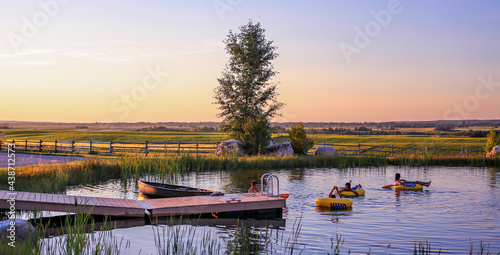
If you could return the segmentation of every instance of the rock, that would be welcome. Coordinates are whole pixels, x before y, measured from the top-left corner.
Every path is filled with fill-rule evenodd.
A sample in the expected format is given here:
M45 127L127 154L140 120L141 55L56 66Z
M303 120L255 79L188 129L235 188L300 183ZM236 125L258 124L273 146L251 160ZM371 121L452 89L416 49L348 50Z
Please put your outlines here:
M320 146L318 147L317 147L314 153L314 155L321 155L334 156L338 156L339 154L337 150L332 147L324 146Z
M246 154L244 147L244 143L242 141L234 139L230 139L219 144L216 150L216 155L236 155L241 156Z
M286 142L282 143L270 143L272 144L264 149L264 154L269 155L275 155L282 156L289 155L293 155L294 152L292 146L290 142Z
M34 240L35 234L35 228L29 221L18 219L14 220L10 219L8 220L0 221L0 238L4 238L8 240L7 243L14 242L16 243L25 241L28 238Z
M500 156L500 145L496 145L498 146L493 147L492 151L485 156L488 157Z

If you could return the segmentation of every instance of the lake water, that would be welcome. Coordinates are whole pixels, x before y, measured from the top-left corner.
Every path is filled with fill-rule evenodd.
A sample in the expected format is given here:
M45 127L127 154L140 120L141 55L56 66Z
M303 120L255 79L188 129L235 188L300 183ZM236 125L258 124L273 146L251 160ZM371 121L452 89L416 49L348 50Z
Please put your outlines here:
M267 171L278 176L280 181L280 193L290 193L279 230L285 237L289 236L294 224L301 218L301 230L298 241L300 249L304 249L303 254L325 254L331 251L331 238L336 238L339 234L344 240L340 254L346 254L350 250L352 254L365 254L369 251L373 254L410 254L413 250L415 243L429 241L432 249L436 252L441 247L443 254L468 254L472 240L476 252L480 241L490 245L489 250L496 253L500 251L500 168L458 168L454 167L406 168L388 167L386 168L352 169L303 169ZM255 170L244 171L195 173L180 177L174 182L179 184L218 190L228 193L247 192L252 179L259 180L264 171ZM315 207L314 200L318 197L326 197L333 185L342 186L348 180L353 180L353 184L361 183L366 191L366 196L353 199L353 209L346 211L332 211ZM137 199L139 194L135 181L124 184L119 181L109 181L100 185L68 188L67 193L73 195L100 196ZM131 246L128 250L129 254L145 254L156 253L156 248L153 238L152 226L138 226L112 230L115 236L131 241ZM422 191L404 191L398 192L381 188L382 186L394 183L394 175L398 171L405 180L432 181L432 185ZM200 226L204 231L212 229L221 235L228 234L219 226ZM276 240L276 250L280 252L279 240Z

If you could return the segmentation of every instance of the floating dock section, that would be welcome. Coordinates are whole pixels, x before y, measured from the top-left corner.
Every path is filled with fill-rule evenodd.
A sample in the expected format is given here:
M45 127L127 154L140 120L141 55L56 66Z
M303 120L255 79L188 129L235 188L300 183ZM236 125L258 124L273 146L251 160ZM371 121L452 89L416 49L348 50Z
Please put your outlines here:
M238 194L228 194L221 196L205 196L183 197L140 200L65 195L25 192L16 192L0 190L0 209L5 209L10 210L12 206L17 210L30 210L64 212L74 212L78 209L89 214L125 217L156 217L211 214L215 217L229 217L282 218L282 210L286 205L286 200L282 198L248 193Z

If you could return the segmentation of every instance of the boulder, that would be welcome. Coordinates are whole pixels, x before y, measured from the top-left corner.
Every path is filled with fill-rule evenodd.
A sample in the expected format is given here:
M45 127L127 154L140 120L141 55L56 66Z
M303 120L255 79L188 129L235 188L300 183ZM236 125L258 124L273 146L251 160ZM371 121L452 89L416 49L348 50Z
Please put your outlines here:
M8 220L0 221L0 238L4 239L4 238L8 240L7 243L13 242L17 243L18 242L22 242L29 238L34 241L35 233L35 229L33 225L28 221L20 219L10 219Z
M485 156L488 157L500 156L500 145L496 145L498 146L493 147L492 151Z
M292 146L290 142L285 142L283 143L272 143L267 147L264 150L264 154L269 155L275 155L282 156L289 155L293 155L294 152Z
M220 143L217 148L215 153L220 156L221 155L236 155L241 156L246 154L244 147L244 143L242 141L234 139L231 139Z
M324 146L320 146L318 147L317 147L314 153L314 155L319 155L334 156L338 156L339 154L337 150L332 147Z

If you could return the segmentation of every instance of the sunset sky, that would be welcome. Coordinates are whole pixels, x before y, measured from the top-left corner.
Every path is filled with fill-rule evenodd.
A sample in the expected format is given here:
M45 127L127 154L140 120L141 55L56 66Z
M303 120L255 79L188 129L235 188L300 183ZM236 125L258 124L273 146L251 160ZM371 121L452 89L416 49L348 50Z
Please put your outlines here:
M454 119L500 119L500 1L408 1L289 1L221 0L187 1L133 0L60 0L14 1L0 0L0 120L76 122L110 122L217 121L217 106L213 104L213 91L228 60L223 41L230 30L236 31L250 20L261 23L268 40L273 40L280 55L273 64L278 73L274 80L279 83L279 100L286 104L282 116L273 120L278 122L295 121L388 121Z

